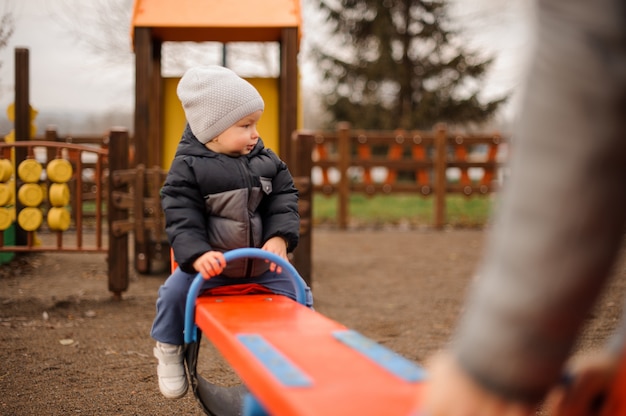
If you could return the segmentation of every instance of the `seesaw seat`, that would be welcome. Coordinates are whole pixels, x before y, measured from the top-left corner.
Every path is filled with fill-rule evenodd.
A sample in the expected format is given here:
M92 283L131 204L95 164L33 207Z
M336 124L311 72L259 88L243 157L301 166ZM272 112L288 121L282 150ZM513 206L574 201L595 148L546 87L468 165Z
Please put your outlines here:
M246 296L200 297L196 305L196 324L244 381L247 387L270 415L409 415L415 408L422 385L423 374L418 368L398 356L341 325L308 308L280 295L250 295ZM378 354L379 362L367 356L368 352ZM362 345L356 347L349 345L355 342Z
M252 398L243 407L243 414L248 416L262 414L281 416L296 415L377 415L412 415L416 410L424 384L425 372L418 366L384 347L307 307L282 295L270 294L195 297L193 292L188 299L188 310L192 311L194 325L205 335L243 381ZM198 330L186 326L186 341L192 345L197 341L193 336ZM192 301L195 308L189 308Z

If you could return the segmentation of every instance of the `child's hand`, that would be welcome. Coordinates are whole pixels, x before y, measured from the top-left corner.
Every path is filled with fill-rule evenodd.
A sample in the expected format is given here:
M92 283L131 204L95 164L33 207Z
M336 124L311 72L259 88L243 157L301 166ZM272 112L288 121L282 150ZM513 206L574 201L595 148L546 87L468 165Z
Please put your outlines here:
M222 252L216 251L210 251L205 253L195 260L193 264L194 269L203 276L203 278L207 280L214 276L221 274L226 265L226 261L224 256Z
M618 357L603 353L598 354L578 358L571 363L568 371L571 377L567 384L556 388L549 394L546 406L549 416L574 416L599 415L603 404L606 400L620 363Z
M287 244L285 240L281 237L276 236L271 238L263 245L262 249L277 255L284 259L284 260L289 261L287 255ZM270 263L270 271L278 273L282 273L282 268L274 263Z

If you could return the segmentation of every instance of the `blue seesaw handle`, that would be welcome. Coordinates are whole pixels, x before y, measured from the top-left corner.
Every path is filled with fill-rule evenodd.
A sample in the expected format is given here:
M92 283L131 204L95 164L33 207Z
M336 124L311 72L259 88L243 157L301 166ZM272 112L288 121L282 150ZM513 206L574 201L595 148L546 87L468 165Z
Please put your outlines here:
M276 254L257 248L241 248L225 252L224 255L226 262L244 258L254 258L263 259L276 264L283 269L283 273L288 272L292 279L296 293L296 301L302 305L306 305L306 284L293 265ZM188 291L185 310L184 339L185 343L188 344L197 341L197 329L195 323L195 306L198 295L205 280L199 272L194 279Z

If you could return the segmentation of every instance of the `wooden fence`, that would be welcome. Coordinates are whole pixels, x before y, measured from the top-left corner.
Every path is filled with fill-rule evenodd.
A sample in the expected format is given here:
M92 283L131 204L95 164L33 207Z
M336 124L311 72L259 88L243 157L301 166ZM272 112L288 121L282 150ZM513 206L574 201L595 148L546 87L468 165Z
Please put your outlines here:
M126 129L113 129L110 133L90 141L83 137L80 145L71 140L26 140L9 143L0 142L0 254L22 252L94 252L107 253L109 289L118 300L129 285L129 235L133 231L135 267L139 272L151 272L152 263L169 264L169 248L164 240L163 214L160 208L158 193L166 173L160 168L146 169L142 164L130 169L130 139ZM85 221L88 212L92 212L93 220ZM93 185L83 187L88 177ZM46 136L50 138L54 134L49 130ZM86 210L87 205L92 205L90 211Z
M82 162L86 156L93 159L93 177L98 178L108 178L108 150L69 143L30 140L11 143L0 143L0 160L3 165L3 179L2 183L6 196L0 204L4 221L0 227L1 234L15 221L20 226L15 228L17 244L7 247L2 238L1 251L60 251L105 252L107 248L103 240L104 232L102 225L107 216L104 211L105 203L105 179L98 180L91 215L95 220L87 226L80 192L85 176L85 168ZM38 241L34 233L42 227L56 235L56 242ZM70 224L74 225L72 242L66 239L68 233L62 233L69 228ZM94 228L93 237L86 241L84 232L85 228ZM48 214L48 221L43 221L44 212Z
M360 192L369 195L399 193L410 193L434 198L434 226L441 229L446 222L445 203L447 194L461 194L467 196L488 194L500 188L505 175L503 163L507 159L508 143L500 134L464 135L449 131L444 124L439 124L431 131L372 131L352 130L348 123L339 123L337 131L311 132L295 132L293 140L297 149L293 154L312 154L312 187L314 192L329 195L336 194L338 198L337 221L341 229L347 229L349 217L349 197L351 193Z
M77 154L71 155L70 161L74 166L79 162L83 172L80 184L80 188L76 190L76 195L81 195L81 202L91 201L95 203L98 198L104 197L108 194L107 177L99 174L96 168L96 161L89 152L81 152L82 161L75 160ZM35 137L34 140L42 140L48 142L71 144L87 146L106 151L109 147L109 143L110 139L109 134L84 136L70 135L63 136L59 135L55 126L50 126L46 129L44 137ZM72 214L81 211L77 205L79 198L72 198ZM108 158L104 160L101 172L108 170ZM96 211L83 211L84 217L92 217ZM48 155L48 160L52 160L52 155ZM96 194L99 189L103 195ZM102 186L96 182L102 181ZM102 213L106 215L106 211Z
M99 137L60 137L54 129L48 129L45 138L14 143L0 143L0 161L9 161L20 154L12 168L5 172L4 181L18 180L14 189L18 191L25 184L34 190L42 184L45 196L52 185L49 178L42 180L36 175L31 182L21 179L18 171L22 160L41 161L41 168L52 161L65 160L71 164L73 173L66 183L71 197L68 203L52 206L48 197L35 201L34 206L16 207L18 215L25 207L41 216L54 210L73 217L63 225L50 227L50 221L34 225L27 230L21 244L5 244L3 227L0 227L0 252L45 251L108 252L109 289L118 299L128 286L129 232L133 234L135 245L135 268L140 272L151 272L151 262L164 263L169 252L163 233L163 219L157 194L166 173L158 167L147 169L141 165L131 168L132 148L128 134L124 129ZM314 193L338 196L338 223L341 229L347 228L349 195L355 192L373 194L411 193L434 198L434 224L438 229L445 224L445 198L447 194L484 195L499 189L503 179L503 162L506 158L506 141L498 134L469 136L449 132L443 124L430 131L405 131L379 132L352 130L344 122L335 132L294 132L290 166L300 193L301 243L291 259L307 282L311 284L312 197ZM95 221L89 221L89 227L96 227L87 242L84 238L86 212L82 209L88 200L93 200ZM43 245L35 241L35 231L43 231L49 228L55 239ZM0 207L0 214L10 212L10 208Z

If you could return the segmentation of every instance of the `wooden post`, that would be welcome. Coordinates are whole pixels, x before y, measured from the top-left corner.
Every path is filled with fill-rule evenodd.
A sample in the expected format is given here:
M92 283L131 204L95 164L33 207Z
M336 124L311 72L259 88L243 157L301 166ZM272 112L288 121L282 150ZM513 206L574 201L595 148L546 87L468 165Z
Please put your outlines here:
M292 143L291 148L293 153L291 170L299 193L300 235L299 243L294 253L293 264L307 284L312 287L312 251L313 199L313 185L311 180L312 160L312 153L314 137L310 134L299 134L295 131L292 136Z
M136 63L135 108L135 128L134 137L135 153L133 167L142 164L146 166L160 165L162 141L160 123L154 120L161 120L162 113L161 108L162 103L161 70L161 41L153 39L151 28L143 27L137 27L134 35ZM150 260L148 257L150 252L149 245L150 239L148 233L144 230L144 235L140 236L136 234L134 242L135 264L139 273L149 273ZM135 194L135 198L142 198L146 195L142 194Z
M45 141L58 142L58 134L55 126L51 125L46 128L45 135ZM57 158L57 149L51 147L47 149L47 158L46 162L48 163L53 159Z
M144 207L145 185L145 167L142 163L136 166L136 171L134 187L134 203L133 209L135 253L134 259L135 269L141 273L148 273L150 261L148 250L148 233L144 225Z
M171 270L170 265L170 247L165 230L165 224L164 213L160 204L160 191L166 176L166 172L160 166L156 166L151 170L147 170L147 181L146 192L151 203L150 207L148 211L153 222L151 235L154 236L149 245L149 253L148 257L150 260L149 268L151 273L162 273Z
M435 136L435 171L434 186L435 190L434 213L434 225L436 229L442 229L445 222L446 212L446 194L447 180L446 176L447 162L447 129L445 124L440 123L435 126L434 138Z
M30 139L31 127L31 115L29 99L29 50L25 48L15 48L15 84L14 123L15 141L27 141ZM22 182L17 173L17 169L21 162L25 160L27 156L27 148L15 148L15 195L17 195L17 190L21 186ZM15 242L17 246L27 245L28 234L16 220L15 227ZM20 212L24 207L17 197L16 200L16 214Z
M338 168L340 175L340 179L338 189L338 223L341 230L347 229L349 212L348 209L350 192L349 185L348 170L351 161L350 144L350 124L346 122L342 122L338 124Z
M280 78L279 103L279 156L290 163L290 150L292 133L297 130L298 100L298 47L299 41L298 36L298 28L283 28L281 34Z
M109 289L113 294L114 299L121 300L122 292L128 290L129 280L129 272L128 233L116 236L113 232L113 222L117 220L128 220L128 211L124 209L120 209L116 207L113 197L113 190L128 192L128 185L115 182L114 172L118 170L129 169L129 138L128 131L123 128L113 128L110 133L109 152L109 188L107 208L108 212L109 246L108 253L108 281Z
M150 102L151 96L150 89L152 85L152 55L151 28L135 28L134 37L136 82L135 80L135 104L134 127L134 147L135 145L134 165L139 164L148 164L149 153L148 148L150 127L150 123L155 121L150 119L151 114L150 107Z
M150 120L163 120L163 84L161 74L161 58L162 42L157 39L152 39L152 53L150 87L149 112L150 116ZM149 125L147 148L149 155L147 162L145 166L161 166L163 155L163 143L162 122L150 122Z

